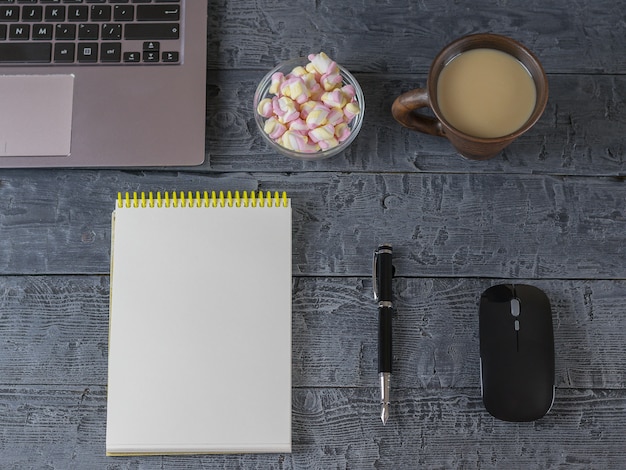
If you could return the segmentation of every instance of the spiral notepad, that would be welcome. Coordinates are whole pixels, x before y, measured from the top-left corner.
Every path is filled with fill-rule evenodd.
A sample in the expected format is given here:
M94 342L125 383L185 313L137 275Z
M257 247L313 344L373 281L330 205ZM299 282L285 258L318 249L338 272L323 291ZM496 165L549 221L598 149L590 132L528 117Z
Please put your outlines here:
M112 229L111 279L106 451L108 455L250 452L291 452L291 202L284 193L238 192L120 193L114 206Z

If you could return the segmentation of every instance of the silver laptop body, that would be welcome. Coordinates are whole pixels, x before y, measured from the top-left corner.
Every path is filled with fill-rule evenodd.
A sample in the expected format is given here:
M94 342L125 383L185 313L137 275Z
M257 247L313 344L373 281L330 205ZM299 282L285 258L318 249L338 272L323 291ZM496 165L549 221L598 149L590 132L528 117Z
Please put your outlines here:
M207 0L25 0L0 0L0 167L89 167L180 166L201 164L205 157Z

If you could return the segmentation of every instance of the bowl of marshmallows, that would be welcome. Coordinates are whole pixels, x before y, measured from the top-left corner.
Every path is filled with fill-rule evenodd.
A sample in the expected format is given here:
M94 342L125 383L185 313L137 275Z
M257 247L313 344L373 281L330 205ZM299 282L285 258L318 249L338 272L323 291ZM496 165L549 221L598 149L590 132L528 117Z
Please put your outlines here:
M328 158L341 152L348 147L356 137L363 123L365 102L361 87L353 76L324 53L320 53L284 62L266 74L257 87L254 97L254 108L255 120L263 137L275 151L294 159L307 160L318 160Z

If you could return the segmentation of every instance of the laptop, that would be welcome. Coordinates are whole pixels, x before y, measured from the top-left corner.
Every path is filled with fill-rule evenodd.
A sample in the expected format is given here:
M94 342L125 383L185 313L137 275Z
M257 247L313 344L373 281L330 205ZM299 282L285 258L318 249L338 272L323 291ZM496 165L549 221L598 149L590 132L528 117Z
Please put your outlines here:
M207 0L0 0L0 168L21 167L113 167L184 166L201 164L205 158L206 93Z

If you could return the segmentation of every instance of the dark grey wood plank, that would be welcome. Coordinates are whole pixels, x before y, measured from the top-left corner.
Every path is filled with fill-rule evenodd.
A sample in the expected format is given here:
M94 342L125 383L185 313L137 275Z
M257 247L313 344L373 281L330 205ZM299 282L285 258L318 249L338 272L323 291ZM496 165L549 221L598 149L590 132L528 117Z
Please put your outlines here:
M362 173L230 174L226 177L189 173L156 173L147 178L144 173L80 171L34 172L7 172L0 186L0 273L35 273L107 274L109 270L111 214L117 189L148 190L173 187L184 191L211 188L285 190L293 199L293 271L295 275L370 275L371 251L382 239L396 244L398 269L402 276L428 276L527 278L626 278L626 251L624 247L626 186L622 178L551 177L538 175L472 174L377 174Z
M493 159L482 162L469 161L459 156L446 139L417 133L403 128L393 118L390 110L395 97L409 90L426 85L425 74L410 76L368 73L356 75L365 93L365 120L361 132L349 149L337 156L317 162L302 162L273 153L262 139L254 121L252 105L254 91L265 72L234 71L208 75L210 95L207 113L207 159L203 168L218 171L346 171L472 173L541 173L557 175L626 175L626 159L626 108L622 98L626 93L626 77L599 75L549 75L550 98L544 115L532 129Z
M318 274L322 273L371 275L371 250L378 243L386 240L396 246L398 274L405 276L427 276L529 278L626 278L626 252L624 245L626 186L621 178L569 178L503 175L396 175L333 175L302 179L296 176L285 183L294 198L294 274Z
M108 330L108 276L0 276L0 386L63 385L75 387L105 386L107 382ZM397 310L394 320L394 386L419 390L471 388L479 386L479 357L477 309L480 293L492 285L506 280L401 278L394 281ZM377 314L369 278L294 278L293 293L293 356L292 379L294 387L335 387L368 388L377 383ZM560 388L623 389L626 385L626 343L623 339L626 328L626 316L617 315L626 296L626 281L554 281L521 280L544 289L552 301L556 353L556 385Z
M379 419L377 389L306 388L294 390L292 428L293 454L285 454L110 457L104 455L106 392L102 387L77 388L51 387L2 387L0 391L0 468L7 469L41 468L59 469L134 468L201 469L244 468L248 469L409 468L528 468L622 469L626 463L626 396L623 391L563 391L548 416L534 423L514 424L501 422L488 415L474 390L441 391L397 390L390 422L384 428Z
M480 294L489 287L507 280L483 279L413 279L401 278L394 281L396 312L394 316L394 386L419 389L448 389L480 387L478 326L478 307ZM306 278L297 280L294 286L293 363L293 381L299 386L331 386L366 387L377 380L377 313L369 279ZM626 281L554 281L519 280L543 289L551 300L556 352L556 387L561 388L625 389L626 384L626 346L624 339L626 320L619 315L626 292Z
M108 336L109 280L107 276L92 277L82 276L0 276L0 386L35 384L41 385L66 384L90 386L95 384L107 385Z
M477 0L470 4L453 0L425 0L417 2L411 0L343 2L324 0L313 2L298 0L287 3L277 0L265 0L261 2L212 2L209 29L209 68L222 70L271 67L276 61L314 52L325 51L356 71L416 73L425 72L437 52L445 45L460 36L481 32L492 32L507 35L524 43L539 56L548 72L573 73L623 73L626 69L626 58L614 50L615 45L626 43L626 30L623 24L624 1L562 2L557 0L501 1Z

